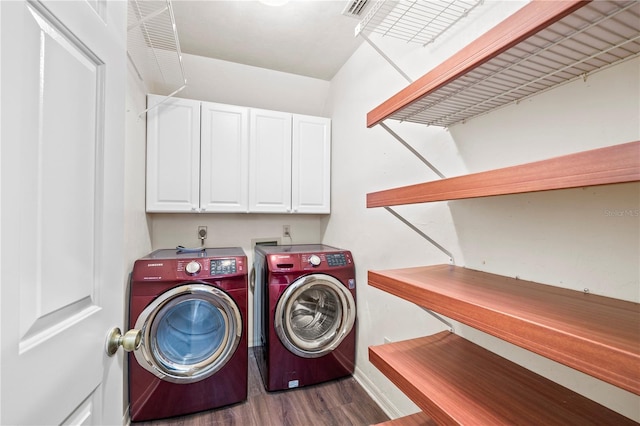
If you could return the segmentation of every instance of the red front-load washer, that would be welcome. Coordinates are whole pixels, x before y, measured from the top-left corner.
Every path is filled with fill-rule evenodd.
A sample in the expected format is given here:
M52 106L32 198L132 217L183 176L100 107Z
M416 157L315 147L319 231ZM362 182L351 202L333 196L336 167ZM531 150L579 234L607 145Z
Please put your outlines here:
M254 352L265 388L269 391L283 390L315 384L350 375L354 372L356 336L356 300L355 269L351 252L326 245L310 244L306 245L271 246L255 246L254 330L256 342Z
M132 421L153 420L198 412L244 401L247 396L247 344L246 329L247 307L247 258L241 248L210 248L197 252L182 252L175 250L158 250L135 262L132 273L129 304L130 328L142 330L142 341L139 349L129 355L129 388L130 416Z

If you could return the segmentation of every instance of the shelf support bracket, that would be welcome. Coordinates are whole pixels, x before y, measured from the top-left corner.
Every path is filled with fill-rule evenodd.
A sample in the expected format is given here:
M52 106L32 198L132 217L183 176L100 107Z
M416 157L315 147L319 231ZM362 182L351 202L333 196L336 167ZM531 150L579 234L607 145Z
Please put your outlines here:
M360 33L360 36L371 46L397 71L411 84L413 80L397 66L380 48L367 37L364 33Z
M396 133L391 129L383 122L378 124L388 132L398 141L403 145L419 159L426 165L441 178L445 178L445 176L432 164L427 160L417 151L410 145L405 141Z
M450 262L455 265L455 260L453 254L447 250L441 245L434 240L423 232L410 222L399 214L396 211L389 207L384 207L385 209L398 219L433 245L450 258Z
M187 87L186 82L185 84L170 94L166 96L163 100L147 108L143 111L140 113L138 117L140 118L149 111L154 108L157 107L162 104Z
M455 331L453 325L448 321L443 318L443 317L431 310L423 307L421 307L423 310L431 315L439 321L444 324L448 327L451 333L455 333Z

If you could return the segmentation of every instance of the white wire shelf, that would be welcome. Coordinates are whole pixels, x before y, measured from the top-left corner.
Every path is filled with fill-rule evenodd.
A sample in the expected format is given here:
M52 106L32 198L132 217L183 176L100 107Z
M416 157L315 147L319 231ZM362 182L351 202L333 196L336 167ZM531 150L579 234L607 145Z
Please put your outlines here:
M420 44L424 46L431 43L469 13L472 9L481 4L484 0L432 0L428 1L420 0L378 0L357 26L355 31L356 35L375 33L388 37L399 39L407 42Z
M442 86L428 91L416 100L388 114L384 118L445 127L464 121L578 78L586 78L591 73L639 56L640 52L640 1L606 1L602 0L589 3L519 43Z
M166 91L176 93L186 87L186 79L182 62L181 51L170 0L128 0L128 28L127 51L130 59L139 75L146 85L152 85L155 91Z

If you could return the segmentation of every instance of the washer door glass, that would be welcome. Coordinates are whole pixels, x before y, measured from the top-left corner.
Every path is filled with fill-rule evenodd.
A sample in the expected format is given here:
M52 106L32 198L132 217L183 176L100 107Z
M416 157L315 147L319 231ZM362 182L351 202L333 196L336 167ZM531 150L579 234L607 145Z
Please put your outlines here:
M286 288L276 306L275 321L275 329L283 345L294 354L307 358L315 358L325 355L335 349L351 331L355 322L356 312L354 299L347 288L335 278L324 274L314 274L300 278Z
M144 332L140 349L135 352L135 357L143 367L158 377L174 383L191 383L207 378L224 366L235 352L241 338L242 320L238 307L228 294L221 290L205 284L186 284L164 293L146 308L137 320L136 327Z

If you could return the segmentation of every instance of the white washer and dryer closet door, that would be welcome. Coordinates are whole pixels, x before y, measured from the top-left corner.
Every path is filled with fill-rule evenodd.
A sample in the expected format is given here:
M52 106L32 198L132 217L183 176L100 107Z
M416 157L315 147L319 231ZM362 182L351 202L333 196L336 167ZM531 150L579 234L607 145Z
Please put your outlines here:
M195 283L188 283L174 288L160 295L141 313L136 322L135 328L142 331L142 340L140 348L134 352L137 362L149 372L166 381L184 384L193 383L209 377L221 369L233 356L241 339L243 326L241 313L236 303L226 292L210 285Z
M122 325L124 317L124 292L126 277L123 256L123 214L126 63L126 1L0 1L0 186L1 217L0 282L1 286L0 319L1 356L0 425L121 424L123 420L122 350L113 358L105 354L105 338L110 328Z
M306 358L316 358L327 354L335 349L351 331L355 322L356 314L356 306L353 297L348 289L334 277L324 274L312 274L298 279L288 286L281 296L276 306L275 317L275 326L276 332L282 343L287 349L296 355Z

